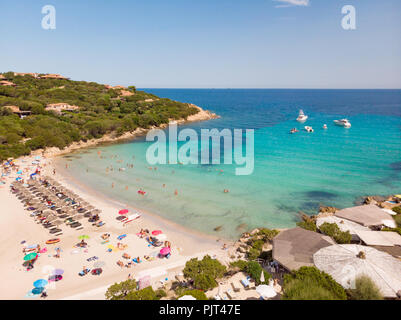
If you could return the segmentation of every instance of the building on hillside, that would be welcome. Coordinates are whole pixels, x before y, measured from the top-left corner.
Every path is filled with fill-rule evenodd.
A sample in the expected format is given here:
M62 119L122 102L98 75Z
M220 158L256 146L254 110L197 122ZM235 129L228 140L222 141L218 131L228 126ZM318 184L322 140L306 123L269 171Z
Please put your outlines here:
M69 78L62 76L58 74L45 74L47 75L43 75L38 78L43 79L61 79L68 80Z
M5 80L6 79L4 75L0 74L0 80Z
M3 86L14 86L14 87L17 85L9 81L3 80L1 82L0 80L0 85Z
M35 78L38 78L39 74L37 73L22 73L14 72L14 76L24 76L29 75Z
M26 111L20 110L18 106L11 105L9 106L4 106L4 108L6 108L10 110L15 114L16 114L22 119L27 116L31 114L31 111Z
M45 109L47 111L52 111L57 113L61 115L62 111L75 111L79 109L79 107L78 106L70 105L66 103L56 103L54 104L48 104Z

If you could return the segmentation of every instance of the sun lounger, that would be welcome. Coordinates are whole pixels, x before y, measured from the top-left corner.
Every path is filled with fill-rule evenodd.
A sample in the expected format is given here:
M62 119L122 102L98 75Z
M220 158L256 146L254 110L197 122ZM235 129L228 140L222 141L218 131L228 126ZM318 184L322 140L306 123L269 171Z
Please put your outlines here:
M241 288L238 284L237 286L237 282L233 281L232 283L231 281L231 285L234 291L235 292L239 292Z
M224 293L220 295L222 301L223 300L229 300L229 299L226 294L225 295Z
M248 279L241 279L241 281L240 281L243 286L247 289L249 288L250 283Z
M226 293L231 300L233 300L237 299L237 295L230 289L229 288L226 292Z

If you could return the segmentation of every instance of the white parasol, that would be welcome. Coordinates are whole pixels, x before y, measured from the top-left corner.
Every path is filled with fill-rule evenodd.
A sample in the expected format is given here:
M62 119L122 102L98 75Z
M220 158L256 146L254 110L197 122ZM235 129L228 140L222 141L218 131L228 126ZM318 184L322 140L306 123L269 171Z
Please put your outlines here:
M316 252L313 256L313 261L317 268L329 274L339 283L345 288L353 288L357 277L364 275L368 276L376 285L380 290L384 297L396 297L397 291L401 290L401 262L388 254L371 247L349 244L343 245L335 245L323 248Z

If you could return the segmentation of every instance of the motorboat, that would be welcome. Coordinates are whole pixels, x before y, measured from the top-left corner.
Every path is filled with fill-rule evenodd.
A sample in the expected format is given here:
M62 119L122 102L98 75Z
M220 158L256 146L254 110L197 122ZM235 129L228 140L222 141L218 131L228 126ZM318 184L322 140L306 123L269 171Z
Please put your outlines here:
M345 119L338 120L334 120L334 123L339 126L346 127L344 128L349 128L351 127L351 123L348 121L350 120L348 120L344 118Z
M300 132L295 128L294 128L290 130L291 135L292 134L298 132Z
M327 125L325 123L323 126L323 129L327 129Z
M299 122L305 122L308 118L309 117L305 115L302 109L299 111L299 115L296 120Z
M309 126L305 126L304 128L306 131L312 133L310 132L314 132L313 128Z

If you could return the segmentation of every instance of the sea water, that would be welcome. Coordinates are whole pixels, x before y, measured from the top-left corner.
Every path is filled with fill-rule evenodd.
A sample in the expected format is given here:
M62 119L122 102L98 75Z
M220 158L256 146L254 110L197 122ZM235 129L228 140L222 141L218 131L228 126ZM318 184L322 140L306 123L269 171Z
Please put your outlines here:
M251 175L239 176L235 174L236 164L196 165L150 165L146 159L146 150L154 142L148 142L142 137L130 142L82 150L59 160L68 163L70 173L88 186L123 203L147 210L190 228L228 238L234 238L244 231L256 227L284 228L294 226L299 219L301 213L316 214L320 205L333 206L342 208L354 205L362 196L401 193L401 90L287 90L175 89L143 89L159 96L185 102L193 103L218 114L222 118L181 126L177 128L210 129L254 129L254 170ZM345 117L351 121L352 127L348 129L334 125L333 120ZM295 121L301 108L309 118L303 125ZM303 130L305 125L312 126L315 132L309 133ZM294 126L300 131L293 134L288 133ZM144 196L137 193L140 189L146 192ZM322 129L324 123L328 125L327 130ZM132 168L126 164L134 164Z

